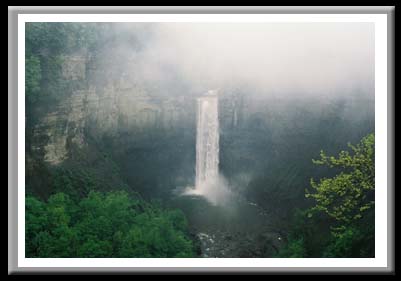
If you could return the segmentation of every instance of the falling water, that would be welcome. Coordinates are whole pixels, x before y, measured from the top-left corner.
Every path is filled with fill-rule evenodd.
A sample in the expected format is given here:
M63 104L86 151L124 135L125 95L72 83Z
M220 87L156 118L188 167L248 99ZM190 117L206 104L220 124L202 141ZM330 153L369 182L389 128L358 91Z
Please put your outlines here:
M197 129L196 152L196 178L195 189L201 193L203 188L206 186L214 185L218 178L219 150L219 134L218 111L218 100L216 91L208 91L207 95L206 95L197 99Z

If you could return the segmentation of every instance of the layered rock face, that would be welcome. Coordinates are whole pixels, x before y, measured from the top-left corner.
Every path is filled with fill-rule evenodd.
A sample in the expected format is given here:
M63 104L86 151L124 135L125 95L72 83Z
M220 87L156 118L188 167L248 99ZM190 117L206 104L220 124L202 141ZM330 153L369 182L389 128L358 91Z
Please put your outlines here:
M82 147L86 144L84 131L89 131L96 137L108 136L114 138L121 143L132 137L131 142L136 138L145 137L151 131L159 130L168 135L178 130L195 126L195 98L187 95L177 95L173 97L158 95L122 77L119 81L114 81L103 88L91 85L89 81L86 89L76 89L36 123L32 150L43 150L44 160L51 164L59 164L68 157L68 143ZM73 56L64 58L62 73L66 80L80 79L85 81L87 71L85 58Z
M78 81L77 85L55 105L50 106L35 124L32 135L31 150L52 166L57 166L73 156L71 147L84 148L94 143L112 151L129 183L136 188L169 190L162 185L177 186L193 185L195 180L196 116L196 99L210 89L195 93L183 90L178 82L176 87L164 87L156 82L154 84L144 83L134 74L128 74L123 71L109 75L106 66L93 66L88 56L63 56L62 73L64 81ZM290 100L268 99L236 89L221 89L219 93L220 171L244 187L258 173L262 173L284 154L299 155L304 149L296 148L308 144L310 151L317 151L332 141L339 140L342 136L352 140L357 139L371 129L375 101L354 101L350 100L343 104L330 101L324 102L320 100ZM313 138L318 138L320 143L309 143Z
M157 85L145 84L131 76L123 74L119 77L106 80L99 84L99 73L106 71L104 68L92 67L90 61L85 56L63 56L62 71L63 79L69 83L77 83L69 93L59 93L62 97L57 103L47 106L33 126L30 143L33 156L42 160L52 168L68 162L73 165L77 150L87 151L96 147L113 155L128 183L143 194L149 193L156 194L158 189L162 194L175 186L193 185L195 177L196 119L196 99L205 92L193 93L178 90L164 89ZM221 93L219 106L221 131L231 131L241 127L244 103L240 95Z
M112 137L122 145L126 142L132 143L136 139L141 139L151 132L158 131L168 135L184 130L189 130L195 134L196 122L196 98L203 94L179 93L164 93L160 91L153 91L147 86L142 85L127 75L123 75L118 79L111 80L101 87L95 83L89 78L95 76L97 72L106 70L91 68L88 58L84 56L72 55L74 56L63 56L62 75L66 81L73 81L77 80L84 81L85 86L74 90L44 115L36 124L34 128L32 147L33 151L42 150L44 160L51 164L58 164L64 161L68 156L68 145L73 144L81 148L86 144L84 131L88 131L98 138L105 136ZM239 94L223 92L219 109L221 113L220 120L223 129L239 127L243 113L244 100Z

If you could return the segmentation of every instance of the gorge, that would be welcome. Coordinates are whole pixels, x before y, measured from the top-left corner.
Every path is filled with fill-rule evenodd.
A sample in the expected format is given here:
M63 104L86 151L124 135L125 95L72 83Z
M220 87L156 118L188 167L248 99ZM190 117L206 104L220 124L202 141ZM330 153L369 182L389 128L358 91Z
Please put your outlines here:
M336 174L328 168L315 166L311 159L317 159L321 150L333 155L347 148L347 143L357 143L361 138L374 130L374 90L356 85L338 89L327 86L324 92L315 93L292 77L293 68L283 69L277 65L240 68L236 64L251 61L260 51L242 53L238 61L228 52L206 53L207 48L186 48L181 52L175 37L163 37L159 33L165 29L156 24L80 23L33 23L27 25L26 42L26 193L50 204L49 218L58 217L53 205L61 201L73 209L63 222L77 223L76 208L90 209L100 203L113 208L112 198L116 197L126 204L127 198L111 194L102 199L90 194L125 191L130 195L129 216L139 216L133 225L147 225L142 229L126 229L105 233L102 239L112 238L98 257L107 257L108 250L141 242L150 251L114 251L126 255L172 256L221 257L275 257L291 241L302 241L290 235L297 224L309 228L302 233L314 236L297 248L309 249L301 254L310 257L320 256L330 234L329 219L317 216L314 222L297 222L298 214L312 205L311 201L305 198L305 189L309 187L311 178L331 177ZM85 216L80 231L89 231L88 240L82 241L85 255L95 255L86 248L95 244ZM310 83L319 83L318 72L309 75L298 74ZM68 196L74 204L59 196L55 203L50 198L60 192ZM175 243L183 248L164 250L163 246ZM50 231L44 229L36 239L42 239ZM256 61L273 62L275 58L270 56L270 60L257 57ZM127 225L117 216L115 222L122 226ZM101 221L108 216L97 209ZM188 250L190 242L197 247L197 251ZM163 208L182 211L182 216ZM322 61L332 60L322 52ZM148 240L159 243L157 250ZM286 83L300 87L285 88ZM97 228L101 234L106 223ZM171 52L181 54L171 58ZM271 85L276 80L283 83Z

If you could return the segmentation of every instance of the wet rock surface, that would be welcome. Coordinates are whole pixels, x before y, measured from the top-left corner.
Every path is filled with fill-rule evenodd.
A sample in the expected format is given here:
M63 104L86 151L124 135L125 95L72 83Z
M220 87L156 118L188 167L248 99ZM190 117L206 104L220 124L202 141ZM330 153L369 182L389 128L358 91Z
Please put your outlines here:
M275 230L272 221L267 213L263 212L256 204L242 200L231 201L224 206L215 206L210 204L201 197L194 196L190 197L185 196L176 200L175 204L181 208L187 215L192 232L196 234L196 238L199 240L200 256L206 258L264 258L273 257L274 255L282 245L282 240L279 233Z

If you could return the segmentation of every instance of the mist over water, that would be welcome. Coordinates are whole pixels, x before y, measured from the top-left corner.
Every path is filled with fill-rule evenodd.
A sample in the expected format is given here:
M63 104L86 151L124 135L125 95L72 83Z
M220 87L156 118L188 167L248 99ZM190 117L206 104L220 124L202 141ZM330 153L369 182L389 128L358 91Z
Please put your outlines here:
M192 195L201 196L207 200L210 203L215 206L227 206L232 203L233 199L235 199L235 195L231 190L227 181L223 175L218 175L212 179L204 181L201 186L195 187L187 187L180 195Z

